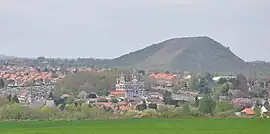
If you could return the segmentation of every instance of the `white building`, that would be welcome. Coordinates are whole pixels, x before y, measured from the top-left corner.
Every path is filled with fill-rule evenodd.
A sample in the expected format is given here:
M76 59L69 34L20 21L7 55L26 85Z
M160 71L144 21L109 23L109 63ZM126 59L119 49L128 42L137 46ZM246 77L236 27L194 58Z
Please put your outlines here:
M224 79L228 80L231 79L235 79L237 77L235 76L219 76L211 78L214 80L212 81L219 81L220 79Z

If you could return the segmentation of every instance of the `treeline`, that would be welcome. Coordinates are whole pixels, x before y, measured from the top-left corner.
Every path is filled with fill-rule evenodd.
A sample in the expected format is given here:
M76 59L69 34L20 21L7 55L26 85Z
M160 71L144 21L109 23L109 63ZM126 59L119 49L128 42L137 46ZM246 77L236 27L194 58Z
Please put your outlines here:
M214 116L225 117L229 117L234 116L234 112L238 111L240 109L235 109L231 102L227 101L216 102L209 96L204 96L202 99L198 100L193 103L185 103L178 107L171 105L156 105L152 104L147 106L143 103L138 105L133 109L126 111L121 111L116 109L112 109L107 107L90 104L86 104L83 100L78 102L65 105L65 107L63 110L61 104L56 107L52 107L44 106L40 108L31 108L28 106L24 106L17 103L11 103L6 99L1 98L0 109L0 120L4 121L5 120L104 120L115 119L138 118L187 118L210 117Z

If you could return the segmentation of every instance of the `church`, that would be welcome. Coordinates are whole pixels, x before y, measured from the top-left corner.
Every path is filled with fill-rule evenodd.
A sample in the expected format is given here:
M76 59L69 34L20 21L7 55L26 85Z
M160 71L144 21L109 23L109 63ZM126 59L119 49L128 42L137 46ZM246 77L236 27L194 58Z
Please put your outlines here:
M121 76L116 79L116 84L115 86L116 92L122 92L124 96L125 99L130 100L139 100L143 98L144 94L144 82L142 78L134 73L130 76L124 76L122 72Z

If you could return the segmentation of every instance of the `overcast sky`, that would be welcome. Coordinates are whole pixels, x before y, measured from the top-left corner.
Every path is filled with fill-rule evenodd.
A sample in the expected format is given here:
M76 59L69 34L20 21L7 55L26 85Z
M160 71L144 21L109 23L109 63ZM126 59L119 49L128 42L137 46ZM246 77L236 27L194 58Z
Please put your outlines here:
M200 36L208 36L216 40L222 44L230 47L235 54L247 61L256 60L265 60L270 61L270 0L0 0L0 54L12 56L33 57L43 56L50 57L84 57L107 58L113 58L132 51L140 49L146 46L166 40L175 37Z

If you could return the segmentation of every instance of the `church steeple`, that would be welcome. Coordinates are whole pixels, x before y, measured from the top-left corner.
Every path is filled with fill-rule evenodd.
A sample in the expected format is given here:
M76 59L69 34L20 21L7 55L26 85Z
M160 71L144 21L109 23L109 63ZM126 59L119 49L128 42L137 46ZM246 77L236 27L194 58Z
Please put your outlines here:
M125 78L122 72L121 75L119 79L120 83L124 83L125 82Z

